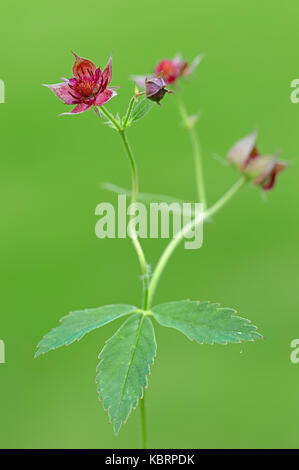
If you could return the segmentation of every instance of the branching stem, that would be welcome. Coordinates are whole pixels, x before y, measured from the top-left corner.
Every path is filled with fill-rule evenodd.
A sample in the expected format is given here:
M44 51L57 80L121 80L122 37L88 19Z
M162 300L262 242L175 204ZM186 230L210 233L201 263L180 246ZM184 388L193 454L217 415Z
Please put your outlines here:
M130 234L138 257L142 273L143 281L143 312L148 311L150 307L160 278L171 256L179 244L184 238L187 233L199 224L219 211L245 183L246 179L243 177L212 206L206 210L206 200L201 161L200 149L196 134L192 122L187 114L182 102L180 100L180 109L182 117L189 130L193 144L199 196L200 200L204 206L204 212L199 217L192 220L189 224L185 225L177 235L169 243L160 258L153 273L151 280L149 275L147 262L140 242L136 233ZM125 129L132 111L135 98L134 96L130 102L123 124L120 124L108 110L102 106L101 111L110 121L119 132L125 150L130 164L132 179L132 193L131 202L134 206L137 200L138 184L138 178L137 169L133 153L128 141ZM142 444L142 448L147 448L146 404L145 401L145 389L143 397L140 401ZM99 110L95 108L96 114L101 117Z
M215 203L215 204L208 209L198 218L193 220L188 224L171 240L162 254L157 264L152 276L149 289L149 295L148 308L150 308L156 289L162 273L164 270L171 256L186 234L196 226L204 221L213 215L221 209L246 182L246 178L242 177Z

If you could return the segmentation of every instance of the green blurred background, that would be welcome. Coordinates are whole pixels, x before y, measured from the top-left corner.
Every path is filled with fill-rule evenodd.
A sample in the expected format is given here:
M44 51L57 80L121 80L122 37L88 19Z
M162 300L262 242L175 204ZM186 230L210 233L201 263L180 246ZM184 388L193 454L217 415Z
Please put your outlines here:
M179 3L153 0L145 5L139 1L91 2L64 2L53 0L49 5L33 0L22 3L13 2L1 6L0 77L6 83L6 103L0 105L1 147L1 288L0 338L6 342L6 364L0 364L0 448L134 448L140 445L139 408L133 413L116 439L97 397L94 380L98 352L120 323L116 322L92 333L80 342L33 361L34 348L42 335L57 324L58 319L71 310L114 303L139 303L141 291L137 259L129 240L98 240L95 235L95 206L102 201L115 201L115 197L101 189L100 183L107 180L127 188L130 184L129 168L117 134L101 124L92 112L77 116L57 117L66 107L40 83L57 83L62 76L70 77L73 60L70 49L103 67L114 50L113 85L121 85L118 96L108 106L111 111L124 111L132 91L129 74L148 73L161 58L171 58L180 50L189 61L199 53L207 54L190 83L183 85L185 101L190 112L202 111L198 128L204 152L204 163L209 201L213 202L236 181L239 175L213 158L214 153L224 156L231 144L255 128L259 128L259 146L262 152L281 151L281 156L290 162L290 168L279 176L277 186L265 202L259 190L246 188L204 228L204 245L199 251L178 249L165 271L156 295L156 302L189 298L216 301L225 306L235 307L241 315L251 319L265 336L265 341L226 346L204 346L192 343L176 331L155 325L158 347L158 355L150 377L148 396L150 446L156 448L299 447L299 366L290 362L291 340L299 337L298 304L298 204L299 106L290 102L290 81L299 77L298 46L298 3L290 1L187 0ZM186 131L181 127L175 98L167 95L161 108L157 107L128 133L139 167L141 190L194 199L196 194L191 149ZM150 263L155 264L166 240L147 240L144 245Z

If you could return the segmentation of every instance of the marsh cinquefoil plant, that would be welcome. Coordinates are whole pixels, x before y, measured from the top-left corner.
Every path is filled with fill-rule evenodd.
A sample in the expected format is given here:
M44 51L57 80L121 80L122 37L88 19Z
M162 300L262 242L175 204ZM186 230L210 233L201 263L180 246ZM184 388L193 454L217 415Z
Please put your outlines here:
M191 340L195 340L199 343L215 344L239 343L243 341L252 341L262 338L257 329L249 320L239 317L233 308L222 308L218 303L196 300L171 301L158 305L153 304L154 295L161 276L171 256L189 230L218 212L235 194L245 184L251 182L266 191L273 188L277 174L286 166L276 155L262 156L256 148L256 133L252 133L235 144L227 155L232 165L236 166L241 175L240 179L212 206L208 207L203 174L200 147L195 128L196 119L188 114L183 103L180 90L176 85L177 81L192 73L200 58L195 59L191 66L179 56L172 60L164 60L158 64L152 76L134 78L145 91L140 91L135 86L135 92L123 117L115 116L103 105L116 95L115 88L109 86L112 76L112 65L111 58L103 72L90 61L79 57L75 54L72 78L55 85L47 85L64 103L75 106L69 114L83 113L92 108L100 118L120 135L131 168L132 178L131 198L133 205L138 201L138 181L136 163L127 138L127 129L147 114L155 104L160 102L169 90L165 86L174 86L178 100L178 105L184 125L189 131L194 153L195 171L198 194L198 200L203 203L204 209L201 219L193 218L168 244L154 269L150 272L146 257L137 234L132 230L130 235L139 260L143 285L142 305L113 304L90 309L75 311L62 318L61 325L46 334L38 345L37 356L80 339L89 332L121 317L127 317L122 325L106 343L99 355L96 377L98 394L117 434L132 410L136 408L140 399L141 415L142 447L147 446L145 389L148 383L148 376L156 354L157 349L154 330L154 320L163 326L177 329Z

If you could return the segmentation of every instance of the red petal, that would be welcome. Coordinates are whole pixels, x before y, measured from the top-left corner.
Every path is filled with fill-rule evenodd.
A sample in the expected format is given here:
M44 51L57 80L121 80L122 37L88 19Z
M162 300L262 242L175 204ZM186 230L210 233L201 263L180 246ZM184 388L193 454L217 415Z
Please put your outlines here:
M88 111L92 105L92 103L86 104L88 103L81 102L83 103L79 103L71 112L59 114L61 115L65 115L78 114Z
M277 162L265 184L263 184L262 188L265 190L270 190L274 187L276 179L277 174L282 171L286 167L286 163L282 162Z
M88 76L93 77L95 73L96 69L96 67L94 63L87 59L82 58L73 53L75 57L75 62L73 66L73 75L76 79L81 78L84 76Z
M163 60L157 65L155 69L155 73L157 76L161 75L165 82L168 84L175 82L178 77L180 72L180 68L177 63L171 60Z
M103 72L102 77L102 87L105 88L108 86L111 81L112 77L112 54Z
M69 86L68 82L62 82L64 83L60 83L51 85L43 85L52 90L55 95L66 104L74 104L75 100L79 98L74 90L72 90Z
M275 173L271 173L271 174L267 182L268 183L266 183L262 186L263 190L270 190L274 187L276 176L276 174Z
M257 132L255 131L238 141L230 150L228 154L228 160L235 165L243 172L250 160L250 157L253 158L257 152L255 150L255 144L257 137Z
M113 90L111 89L107 89L101 93L98 94L96 99L95 104L96 106L100 106L104 104L118 94Z

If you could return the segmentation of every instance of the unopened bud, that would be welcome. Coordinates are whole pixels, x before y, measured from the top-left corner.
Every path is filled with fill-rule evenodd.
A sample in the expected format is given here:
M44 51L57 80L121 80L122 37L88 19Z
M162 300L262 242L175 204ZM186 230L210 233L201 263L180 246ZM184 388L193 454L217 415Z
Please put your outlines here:
M147 98L160 104L160 102L163 98L166 93L173 93L173 92L167 89L165 81L160 77L154 77L152 78L148 78L145 80L145 84L146 98Z

